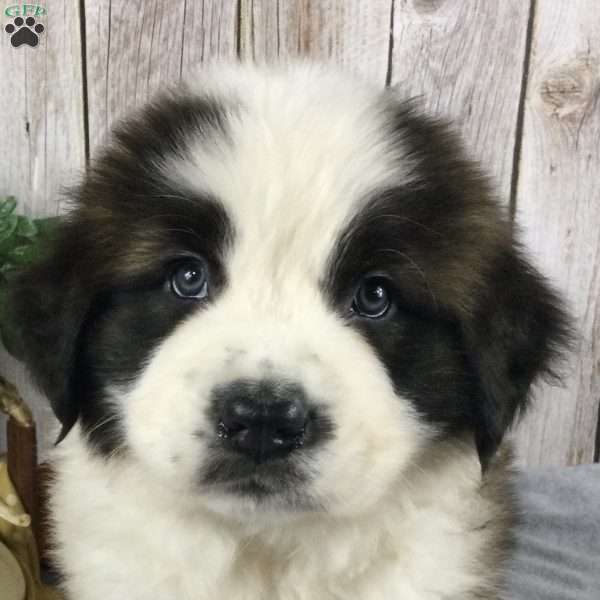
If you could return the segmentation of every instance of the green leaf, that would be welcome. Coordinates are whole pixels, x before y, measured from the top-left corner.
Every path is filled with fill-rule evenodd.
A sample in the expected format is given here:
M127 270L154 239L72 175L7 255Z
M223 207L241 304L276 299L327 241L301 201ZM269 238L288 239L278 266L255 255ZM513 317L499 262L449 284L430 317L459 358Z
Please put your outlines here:
M19 216L18 218L18 222L15 233L16 235L27 238L31 238L35 237L39 233L39 229L35 222L27 217Z
M15 266L24 266L33 262L40 253L38 244L29 244L16 247L11 251L9 258L9 263Z
M14 213L17 203L14 197L0 198L0 337L3 344L10 353L18 357L20 353L19 348L19 324L12 321L10 316L11 312L8 302L11 283L21 268L37 260L43 255L47 247L48 240L52 238L60 221L60 217L54 217L39 219L33 219Z
M16 198L12 196L9 196L0 200L0 221L6 218L13 213L16 207L17 203Z
M19 220L17 215L9 214L4 217L0 219L0 244L7 242L15 233Z

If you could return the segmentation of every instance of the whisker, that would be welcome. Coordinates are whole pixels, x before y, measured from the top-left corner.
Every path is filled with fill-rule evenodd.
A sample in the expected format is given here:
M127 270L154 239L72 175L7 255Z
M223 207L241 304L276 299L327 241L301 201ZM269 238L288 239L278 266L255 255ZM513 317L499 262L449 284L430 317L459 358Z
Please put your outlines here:
M111 422L119 419L121 415L117 413L114 413L96 423L91 429L87 431L87 435L90 435L102 427L106 425Z

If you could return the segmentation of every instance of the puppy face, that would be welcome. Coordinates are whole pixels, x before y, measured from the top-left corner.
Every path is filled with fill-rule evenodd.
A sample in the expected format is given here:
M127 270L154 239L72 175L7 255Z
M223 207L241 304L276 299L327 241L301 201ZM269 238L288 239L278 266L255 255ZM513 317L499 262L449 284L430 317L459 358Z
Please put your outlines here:
M169 485L228 515L245 508L271 511L320 510L342 515L366 511L398 486L407 467L423 447L445 437L472 435L484 467L519 409L524 407L532 380L546 371L567 330L558 302L537 273L520 256L507 223L491 200L487 186L445 127L421 117L392 96L331 73L302 67L287 72L234 69L211 75L198 85L161 98L115 130L114 138L75 193L77 203L49 258L22 277L14 302L24 327L24 355L62 422L65 436L78 420L92 450L112 460L134 460L160 485Z

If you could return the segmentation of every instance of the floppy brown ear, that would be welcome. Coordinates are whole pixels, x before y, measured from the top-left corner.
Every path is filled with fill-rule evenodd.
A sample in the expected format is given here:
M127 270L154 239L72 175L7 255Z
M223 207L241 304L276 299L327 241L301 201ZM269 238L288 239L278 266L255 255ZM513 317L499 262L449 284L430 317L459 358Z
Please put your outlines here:
M62 430L59 441L66 435L77 419L79 410L71 386L78 335L85 319L89 304L89 297L74 276L74 267L78 251L71 239L78 239L67 234L68 225L62 225L53 240L49 242L44 257L21 273L15 280L10 293L9 302L11 317L17 325L18 337L16 347L17 358L25 362L37 385L48 397L54 412L62 424Z
M570 344L571 334L569 320L560 300L545 280L521 255L518 248L512 246L499 254L491 266L483 289L475 304L476 308L464 331L470 358L480 381L480 395L474 423L477 448L484 468L497 449L506 431L514 421L527 407L532 383L539 378L557 378L556 364Z

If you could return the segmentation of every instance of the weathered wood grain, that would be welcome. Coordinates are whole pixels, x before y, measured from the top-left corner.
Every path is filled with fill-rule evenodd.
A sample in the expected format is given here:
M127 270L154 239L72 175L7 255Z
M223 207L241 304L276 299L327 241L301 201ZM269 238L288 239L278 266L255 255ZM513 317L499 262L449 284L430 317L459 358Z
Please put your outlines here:
M500 2L481 2L474 0L397 0L394 9L394 41L391 70L391 82L404 95L419 97L424 106L435 115L451 119L463 136L470 153L480 159L483 166L493 177L501 197L508 203L510 193L518 108L522 82L526 38L530 4L530 0L504 0Z
M569 2L538 0L534 24L532 51L524 115L524 131L517 199L517 216L524 229L524 242L535 254L536 262L568 296L576 319L580 337L564 389L541 388L535 409L518 435L522 459L529 464L573 464L593 461L600 397L600 188L597 183L600 159L600 14L596 0L576 0Z
M180 80L182 75L190 75L202 62L217 57L235 58L237 54L236 0L195 2L191 0L183 2L166 2L159 0L86 0L87 71L90 145L92 156L114 122L134 107L141 105L156 91Z
M307 58L334 63L384 85L386 80L390 39L391 12L392 0L379 0L375 2L366 2L358 0L332 0L325 2L306 0L241 0L240 55L242 59L252 59L259 63L273 61L285 62L300 58Z
M225 1L213 0L212 2L187 0L186 4L182 66L182 73L184 77L192 78L202 65L212 61L237 59L238 51L238 25L239 17L237 0L229 0Z
M2 137L0 141L0 194L14 194L27 214L54 215L58 211L57 194L61 185L72 177L85 163L82 88L80 24L77 4L66 0L56 0L49 9L47 15L37 19L45 27L37 47L25 45L15 48L10 43L10 37L2 30L0 49L0 105L2 109ZM2 28L12 20L2 14Z
M48 14L37 19L45 27L37 47L23 45L14 49L3 27L12 20L3 15L0 45L0 105L2 109L2 121L0 143L0 195L11 194L19 198L19 209L30 215L55 215L59 210L59 191L61 186L72 181L85 164L84 118L82 92L81 43L78 3L66 0L55 0L48 4ZM33 389L23 367L7 355L4 350L0 350L0 372L18 386L21 393L32 407L39 426L38 431L42 447L46 447L49 440L48 429L54 421L46 401ZM3 422L0 426L0 448L4 445Z

